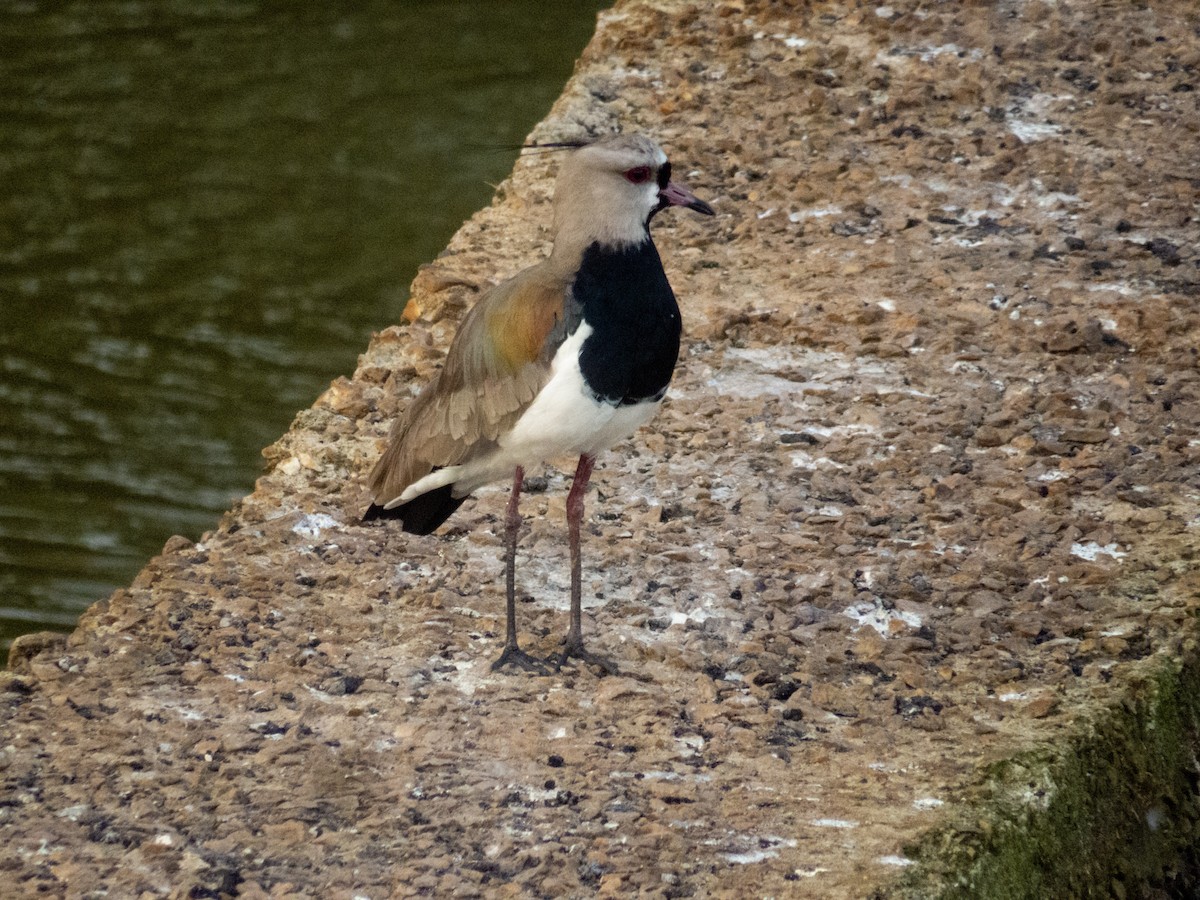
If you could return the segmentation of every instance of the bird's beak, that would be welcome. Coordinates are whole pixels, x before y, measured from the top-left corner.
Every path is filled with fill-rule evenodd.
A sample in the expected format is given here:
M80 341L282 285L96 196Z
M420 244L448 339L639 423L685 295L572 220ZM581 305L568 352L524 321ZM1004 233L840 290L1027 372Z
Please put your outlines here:
M693 210L704 215L713 216L715 212L710 205L696 197L688 188L675 182L671 181L660 192L661 201L665 201L663 205L674 206L682 206Z

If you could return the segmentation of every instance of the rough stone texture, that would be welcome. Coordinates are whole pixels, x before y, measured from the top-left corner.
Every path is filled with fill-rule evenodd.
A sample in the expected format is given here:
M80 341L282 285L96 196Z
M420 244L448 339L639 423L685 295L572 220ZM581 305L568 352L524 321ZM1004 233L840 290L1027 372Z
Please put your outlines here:
M367 473L393 416L436 367L461 312L486 285L533 261L547 248L553 153L531 155L414 283L409 324L380 332L351 380L339 379L266 455L270 471L200 544L175 537L129 588L92 607L66 643L22 641L0 695L0 869L10 896L672 896L1134 896L1177 889L1188 873L1162 848L1194 840L1195 649L1200 511L1196 210L1200 16L1191 2L783 3L662 1L610 11L537 139L642 127L668 146L679 174L720 211L716 220L664 213L655 234L685 311L686 345L670 400L653 426L603 457L589 499L584 578L587 634L624 674L492 675L504 625L499 530L506 489L482 490L440 535L422 539L358 521ZM565 460L526 501L518 587L525 645L548 654L566 629ZM1127 818L1095 818L1097 841L1045 840L1044 823L1068 822L1115 796ZM1158 853L1121 853L1133 822Z

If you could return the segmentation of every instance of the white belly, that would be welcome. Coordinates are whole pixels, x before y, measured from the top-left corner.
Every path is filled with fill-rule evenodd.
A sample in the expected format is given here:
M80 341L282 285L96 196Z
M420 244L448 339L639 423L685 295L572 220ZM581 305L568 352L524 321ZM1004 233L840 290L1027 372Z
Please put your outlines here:
M551 378L509 432L500 438L498 447L483 457L433 472L407 488L395 502L405 502L427 491L453 483L455 496L464 496L484 484L509 477L517 466L529 469L551 458L584 454L595 455L628 436L653 417L662 402L658 400L623 406L616 406L596 400L586 385L578 364L580 347L592 332L591 326L583 323L560 347L551 363Z
M500 448L515 459L531 465L556 456L598 453L631 434L654 415L661 400L626 406L616 406L597 400L585 384L578 362L581 346L592 332L591 326L583 323L558 350L552 363L550 380L517 422L511 432L500 440Z

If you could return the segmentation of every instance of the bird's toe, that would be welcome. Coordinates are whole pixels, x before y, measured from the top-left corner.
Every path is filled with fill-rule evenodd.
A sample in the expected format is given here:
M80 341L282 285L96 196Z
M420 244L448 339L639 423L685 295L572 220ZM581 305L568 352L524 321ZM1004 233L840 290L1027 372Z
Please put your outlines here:
M492 663L491 670L498 671L507 666L514 666L520 669L538 674L549 674L551 670L550 666L545 660L531 655L514 645L505 647L501 655Z
M602 675L619 675L619 670L615 663L607 658L591 652L584 647L582 641L568 641L562 651L551 658L556 671L569 664L571 660L576 660L585 665L596 667L600 670Z

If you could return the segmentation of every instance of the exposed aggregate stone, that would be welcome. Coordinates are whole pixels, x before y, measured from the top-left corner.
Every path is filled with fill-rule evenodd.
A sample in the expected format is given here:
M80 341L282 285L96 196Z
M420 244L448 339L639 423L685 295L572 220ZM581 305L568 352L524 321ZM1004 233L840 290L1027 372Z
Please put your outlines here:
M719 211L715 221L666 213L654 234L684 310L686 344L669 401L651 427L602 457L589 498L584 557L585 625L591 645L619 663L618 677L573 668L545 678L490 672L503 635L502 486L480 491L440 534L423 539L359 521L368 473L396 413L438 365L461 313L483 289L546 252L554 153L530 155L414 283L407 323L379 333L351 379L340 379L266 452L268 474L200 543L174 537L130 587L93 606L69 640L21 641L0 697L0 869L12 896L282 897L867 896L911 864L906 848L979 794L984 765L1076 732L1156 658L1191 651L1200 583L1194 568L1200 518L1197 223L1200 15L1190 3L722 3L624 2L608 13L537 140L641 128L659 137L685 181ZM549 654L566 631L566 461L531 482L518 565L522 642Z

